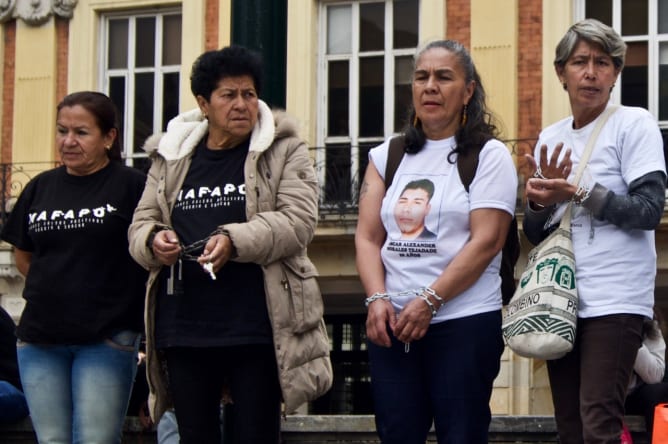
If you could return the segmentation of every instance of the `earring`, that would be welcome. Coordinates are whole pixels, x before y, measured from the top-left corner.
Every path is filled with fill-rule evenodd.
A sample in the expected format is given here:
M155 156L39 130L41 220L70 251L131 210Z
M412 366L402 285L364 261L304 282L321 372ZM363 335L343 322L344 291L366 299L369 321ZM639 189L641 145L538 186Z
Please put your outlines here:
M566 82L563 82L562 85L564 90L567 91L567 86Z
M104 147L106 148L105 149L108 151L112 148L110 147L112 146L108 145Z
M460 126L463 127L466 125L467 119L467 110L468 106L466 103L463 108L460 122Z
M413 126L417 128L419 122L417 114L416 114L413 120Z

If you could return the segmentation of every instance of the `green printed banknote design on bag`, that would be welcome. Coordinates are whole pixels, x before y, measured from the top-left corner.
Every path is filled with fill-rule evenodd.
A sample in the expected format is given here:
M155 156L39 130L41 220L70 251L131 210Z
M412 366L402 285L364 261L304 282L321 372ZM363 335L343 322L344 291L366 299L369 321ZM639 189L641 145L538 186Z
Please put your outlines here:
M503 325L503 333L507 343L516 353L524 356L545 359L554 359L561 356L571 349L575 339L578 299L575 278L575 268L570 231L558 228L554 233L529 253L527 267L521 277L515 294L506 308Z
M578 298L575 275L575 261L571 234L572 200L566 206L558 228L529 253L527 267L520 279L520 284L510 301L505 312L502 326L504 338L509 347L516 353L522 356L543 359L558 359L573 349L577 323ZM577 167L574 184L579 184L599 134L609 117L619 108L613 104L601 114L588 140Z

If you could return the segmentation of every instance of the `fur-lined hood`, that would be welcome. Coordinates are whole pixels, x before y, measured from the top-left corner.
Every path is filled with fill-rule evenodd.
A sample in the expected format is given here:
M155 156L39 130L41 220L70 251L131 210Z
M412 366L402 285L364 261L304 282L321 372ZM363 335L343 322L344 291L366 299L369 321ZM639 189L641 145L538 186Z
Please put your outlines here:
M179 114L169 122L165 133L155 133L144 142L143 150L152 155L156 153L168 160L175 160L189 155L208 132L208 120L203 117L202 111L198 108ZM297 122L281 110L272 111L264 101L258 100L259 110L258 121L251 133L250 151L265 151L275 139L293 136L297 136Z

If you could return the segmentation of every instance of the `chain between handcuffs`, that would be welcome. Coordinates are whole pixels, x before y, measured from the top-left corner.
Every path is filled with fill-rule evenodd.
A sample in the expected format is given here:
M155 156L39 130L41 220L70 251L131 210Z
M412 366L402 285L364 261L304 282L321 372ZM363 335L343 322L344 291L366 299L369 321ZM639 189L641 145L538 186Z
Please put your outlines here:
M213 236L220 233L217 229L205 238L194 242L188 245L180 244L181 250L178 260L178 271L176 280L175 278L175 264L170 265L170 275L167 280L167 295L183 295L182 268L182 260L188 260L197 262L200 255L192 254L204 247ZM204 271L208 273L212 280L216 280L216 275L213 270L213 263L209 261L201 265Z
M421 288L389 293L375 293L371 296L365 299L365 306L368 308L369 304L379 299L382 299L391 301L393 297L409 296L421 297L429 307L432 313L432 317L436 315L438 310L425 294L426 292L429 296L433 296L439 303L443 304L443 299L430 287L419 287ZM410 349L410 342L404 342L404 349L405 353L409 353Z

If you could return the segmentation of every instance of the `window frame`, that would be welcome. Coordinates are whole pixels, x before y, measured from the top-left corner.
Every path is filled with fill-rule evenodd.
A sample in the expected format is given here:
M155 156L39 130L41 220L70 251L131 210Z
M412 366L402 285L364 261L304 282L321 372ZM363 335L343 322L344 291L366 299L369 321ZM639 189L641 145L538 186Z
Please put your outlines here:
M321 0L318 6L318 22L319 26L317 88L316 146L325 148L316 151L316 165L326 165L326 146L331 145L350 145L351 152L350 177L354 178L356 174L362 175L360 157L362 147L377 145L397 133L394 129L395 97L395 58L403 56L413 57L419 44L419 34L416 47L396 49L393 47L394 15L394 0L355 0L337 1ZM361 58L383 56L383 95L384 99L383 122L383 135L360 137L359 118L360 106L359 93L361 87L359 73ZM328 136L328 92L329 64L333 61L348 61L349 85L348 93L349 127L347 136ZM382 50L370 51L360 51L360 5L366 3L383 3L385 7L384 20L384 46ZM350 5L351 9L351 49L349 53L331 55L327 53L328 23L328 7ZM352 180L351 205L356 206L358 195L355 180ZM325 183L326 168L319 168L317 172L321 183ZM416 0L418 9L418 33L420 28L420 13L422 1Z
M648 21L647 26L648 33L643 35L625 36L621 34L622 22L622 0L610 0L612 3L612 26L621 36L625 43L642 42L646 42L648 47L647 62L648 76L647 80L648 110L656 119L661 129L668 129L668 120L659 120L660 87L659 82L659 49L662 43L668 45L668 33L662 34L658 34L658 0L646 0L648 5ZM585 18L585 13L587 0L575 0L575 22ZM614 88L611 95L614 102L621 103L621 88ZM624 74L622 69L618 83L620 84Z
M138 10L122 10L99 13L99 60L98 83L102 92L110 94L110 77L123 77L125 81L125 98L124 109L118 110L123 120L121 124L123 129L122 140L122 157L125 164L131 166L148 158L148 154L142 151L140 147L134 147L134 139L135 121L134 117L135 75L143 73L154 73L153 115L152 133L164 131L162 119L163 113L163 103L164 75L177 73L181 77L183 53L178 65L162 65L163 41L163 17L170 15L181 15L181 31L183 40L183 11L181 7L166 7L157 9L149 8ZM147 17L156 19L154 61L152 67L135 67L136 20ZM109 69L109 22L116 19L128 19L128 32L127 67ZM180 90L177 99L180 107ZM179 78L179 87L183 82Z

